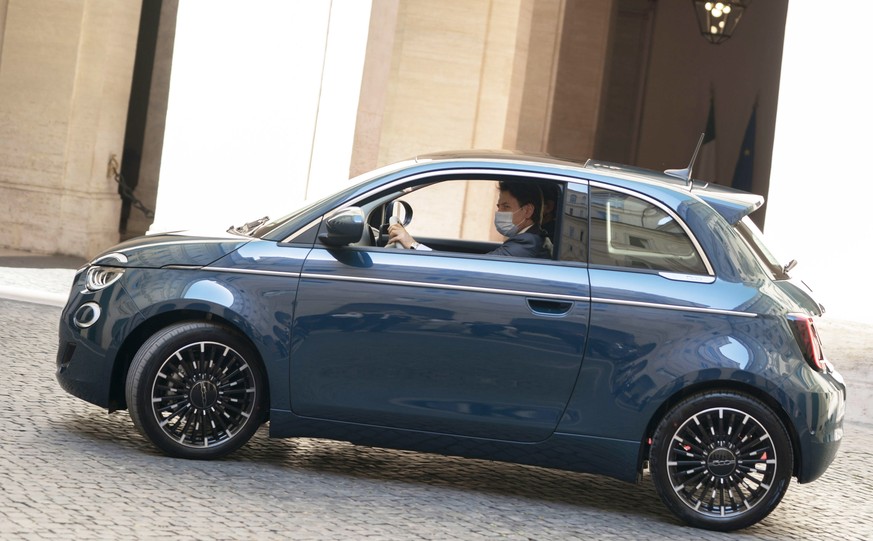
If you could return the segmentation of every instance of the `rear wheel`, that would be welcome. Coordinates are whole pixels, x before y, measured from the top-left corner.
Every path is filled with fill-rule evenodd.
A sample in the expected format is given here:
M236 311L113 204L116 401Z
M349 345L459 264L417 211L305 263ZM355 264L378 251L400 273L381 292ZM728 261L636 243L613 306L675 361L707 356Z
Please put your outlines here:
M134 358L129 371L126 386L126 397L132 420L142 434L169 455L184 458L211 459L223 456L235 450L248 441L260 425L265 388L263 374L254 352L245 341L229 330L213 324L196 322L173 325L161 330L144 343Z
M728 531L747 527L763 519L779 504L789 485L793 467L793 453L787 432L779 419L768 406L750 396L733 392L714 392L692 396L670 410L659 425L653 437L650 461L651 474L658 494L669 509L680 518L694 526L713 530Z

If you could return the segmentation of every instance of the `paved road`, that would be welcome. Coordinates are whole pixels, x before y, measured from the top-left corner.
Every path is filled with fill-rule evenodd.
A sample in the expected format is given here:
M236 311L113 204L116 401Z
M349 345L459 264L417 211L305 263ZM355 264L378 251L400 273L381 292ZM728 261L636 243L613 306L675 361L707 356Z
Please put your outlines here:
M0 402L5 410L0 418L0 539L168 538L173 539L577 539L873 539L873 424L865 424L859 408L853 409L840 455L822 479L809 485L793 484L779 508L762 523L735 534L723 534L694 530L681 525L661 504L648 477L638 486L595 476L489 462L367 448L320 440L268 440L263 430L244 448L227 459L208 463L165 458L148 445L134 429L126 412L111 414L65 394L53 379L58 308L0 299L0 365L5 375L0 381ZM871 374L864 358L873 343L870 327L835 329L850 336L845 342L850 391L860 382L870 388Z

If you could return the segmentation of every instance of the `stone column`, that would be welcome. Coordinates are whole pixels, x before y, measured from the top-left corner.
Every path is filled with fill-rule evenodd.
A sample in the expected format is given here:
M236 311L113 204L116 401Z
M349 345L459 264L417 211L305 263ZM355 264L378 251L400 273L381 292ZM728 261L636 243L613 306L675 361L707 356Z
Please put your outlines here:
M120 202L115 181L106 174L110 155L121 155L141 4L137 1L87 0L56 2L48 0L4 1L5 20L0 61L0 245L34 252L67 254L88 257L116 242Z
M507 147L530 152L546 152L559 59L562 31L564 23L565 0L538 0L534 3L531 21L530 36L527 40L528 46L523 91L516 124L515 141L507 141Z
M449 0L439 3L439 10L433 2L419 0L401 0L397 10L391 62L380 121L378 157L369 161L382 165L432 151L476 148L483 149L515 148L518 137L528 68L528 51L536 2L532 0ZM463 202L468 211L458 233L474 231L485 232L493 230L491 213L497 192L492 183L477 183L455 188L455 193L443 193L441 197Z
M563 18L559 63L557 69L549 129L547 151L558 156L583 160L593 155L597 132L608 59L611 22L615 8L613 0L578 0L566 3Z

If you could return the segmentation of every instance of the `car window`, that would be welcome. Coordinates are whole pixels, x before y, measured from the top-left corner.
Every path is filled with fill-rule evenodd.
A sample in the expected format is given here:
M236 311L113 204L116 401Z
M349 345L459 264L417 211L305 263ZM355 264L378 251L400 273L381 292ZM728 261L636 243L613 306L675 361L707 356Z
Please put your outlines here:
M590 260L592 264L693 274L706 274L706 267L691 240L674 217L654 203L632 195L602 188L592 188L590 208L591 220Z
M788 278L784 265L771 251L764 242L764 235L748 215L741 220L733 227L741 236L750 248L764 268L766 269L772 279L782 280Z
M496 182L492 180L446 180L422 187L410 193L403 195L400 199L410 204L414 214L409 229L414 236L425 238L455 239L473 241L499 241L503 239L495 232L493 224L493 211L498 195Z
M561 209L563 183L558 179L529 178L523 175L503 174L493 172L471 173L419 178L407 184L395 185L388 190L372 194L369 198L358 202L364 212L373 235L355 244L380 247L393 247L387 245L388 230L395 216L423 251L486 255L498 257L530 257L538 259L556 259L557 250L553 239L556 223L560 221L560 216L556 216L555 208ZM528 239L512 241L500 234L495 227L495 214L500 193L499 186L502 181L522 182L528 188L535 188L542 199L540 228L541 244Z

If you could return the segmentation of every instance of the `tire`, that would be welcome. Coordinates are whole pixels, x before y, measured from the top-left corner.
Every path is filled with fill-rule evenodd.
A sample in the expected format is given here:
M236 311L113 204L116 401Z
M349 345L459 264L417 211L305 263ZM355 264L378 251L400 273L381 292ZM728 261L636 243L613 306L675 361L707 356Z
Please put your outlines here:
M719 531L731 531L747 527L763 519L778 505L788 488L793 470L793 451L786 429L775 413L760 401L744 394L726 391L700 394L687 398L671 409L662 420L653 436L650 458L650 472L660 498L675 515L692 526Z
M245 444L260 426L266 394L264 378L258 356L244 340L228 329L210 323L190 322L170 326L159 331L143 344L133 359L126 381L126 399L134 425L153 444L170 456L193 459L214 459L227 455Z

